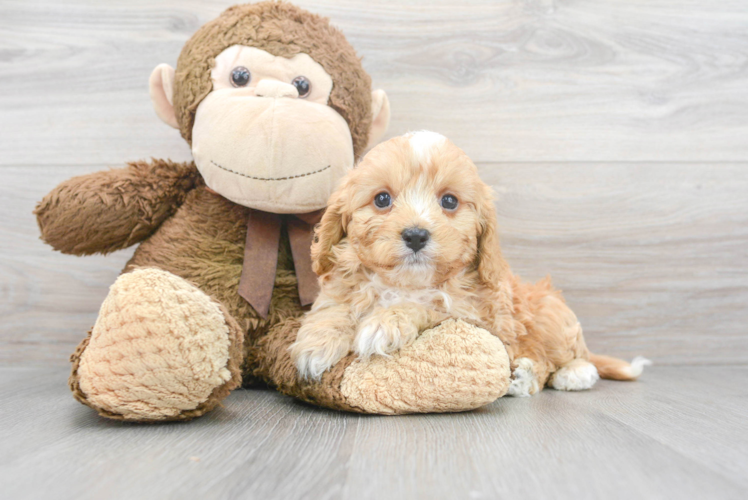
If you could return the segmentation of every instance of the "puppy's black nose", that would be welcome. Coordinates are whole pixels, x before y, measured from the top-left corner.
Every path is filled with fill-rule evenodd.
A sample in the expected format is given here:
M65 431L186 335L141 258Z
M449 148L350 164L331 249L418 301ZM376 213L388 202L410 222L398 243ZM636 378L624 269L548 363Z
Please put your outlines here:
M415 227L417 228L409 228L404 230L401 234L402 238L407 246L415 252L417 252L423 248L429 240L430 234L426 229Z

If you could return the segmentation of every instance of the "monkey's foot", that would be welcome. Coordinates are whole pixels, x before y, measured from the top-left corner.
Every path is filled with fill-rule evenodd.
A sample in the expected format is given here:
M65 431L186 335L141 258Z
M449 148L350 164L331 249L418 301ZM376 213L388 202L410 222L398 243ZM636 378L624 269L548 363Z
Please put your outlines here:
M354 361L345 369L340 390L348 404L367 413L388 414L451 412L471 410L488 404L506 393L510 382L509 360L502 342L485 330L459 320L448 320L433 328L422 333L415 341L389 357L376 356L366 361L360 360Z
M102 415L114 419L140 421L185 420L199 416L213 408L234 388L241 383L240 365L243 339L238 326L223 307L193 285L178 276L159 269L145 268L121 275L112 286L102 306L94 328L70 359L74 363L69 383L76 399L98 411Z
M351 353L316 380L300 378L287 348L294 342L299 326L299 319L289 319L276 326L250 350L249 362L255 366L254 375L271 383L284 393L327 408L364 413L394 414L467 411L483 406L505 394L510 383L510 363L504 346L500 340L485 330L461 321L449 320L423 333L414 341L390 356L375 356L364 360Z

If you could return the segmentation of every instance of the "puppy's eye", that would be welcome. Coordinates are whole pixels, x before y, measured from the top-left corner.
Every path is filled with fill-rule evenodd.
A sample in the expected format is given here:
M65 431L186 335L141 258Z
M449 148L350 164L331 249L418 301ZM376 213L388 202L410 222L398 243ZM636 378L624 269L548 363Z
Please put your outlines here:
M294 78L291 83L297 90L300 98L304 98L310 93L311 87L311 83L306 77L302 76L297 76L299 77Z
M379 208L386 208L390 206L392 202L390 194L386 192L382 192L377 194L374 198L374 204Z
M243 87L247 85L251 79L251 75L249 70L246 67L240 66L233 69L231 75L231 82L234 87Z
M455 196L450 194L445 194L441 199L440 203L442 207L446 210L452 211L456 209L458 205L458 200Z

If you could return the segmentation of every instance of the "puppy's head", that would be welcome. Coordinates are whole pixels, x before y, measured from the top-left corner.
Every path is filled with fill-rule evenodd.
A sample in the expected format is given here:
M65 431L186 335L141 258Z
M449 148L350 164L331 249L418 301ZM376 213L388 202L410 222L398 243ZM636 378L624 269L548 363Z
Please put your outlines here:
M340 255L338 244L345 237L360 262L391 285L412 286L435 286L464 270L472 268L477 271L481 280L490 287L496 286L506 265L501 257L496 230L496 219L491 189L480 180L476 167L466 154L443 136L432 132L420 131L386 141L370 151L356 168L349 172L331 198L328 207L317 230L312 250L315 271L319 274L330 272Z

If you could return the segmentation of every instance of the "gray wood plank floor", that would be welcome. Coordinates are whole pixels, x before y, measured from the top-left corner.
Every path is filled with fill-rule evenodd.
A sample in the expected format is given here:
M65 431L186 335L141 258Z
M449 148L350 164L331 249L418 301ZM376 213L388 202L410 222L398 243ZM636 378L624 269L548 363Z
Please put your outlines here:
M604 381L588 392L564 393L548 390L533 398L503 398L480 410L463 414L393 417L364 416L332 412L308 406L268 390L235 390L222 408L195 422L163 425L132 425L104 420L72 399L64 386L65 374L61 369L0 368L0 480L3 498L109 499L220 498L433 499L555 498L594 499L744 499L748 493L748 437L745 432L748 413L748 367L654 367L636 384Z

